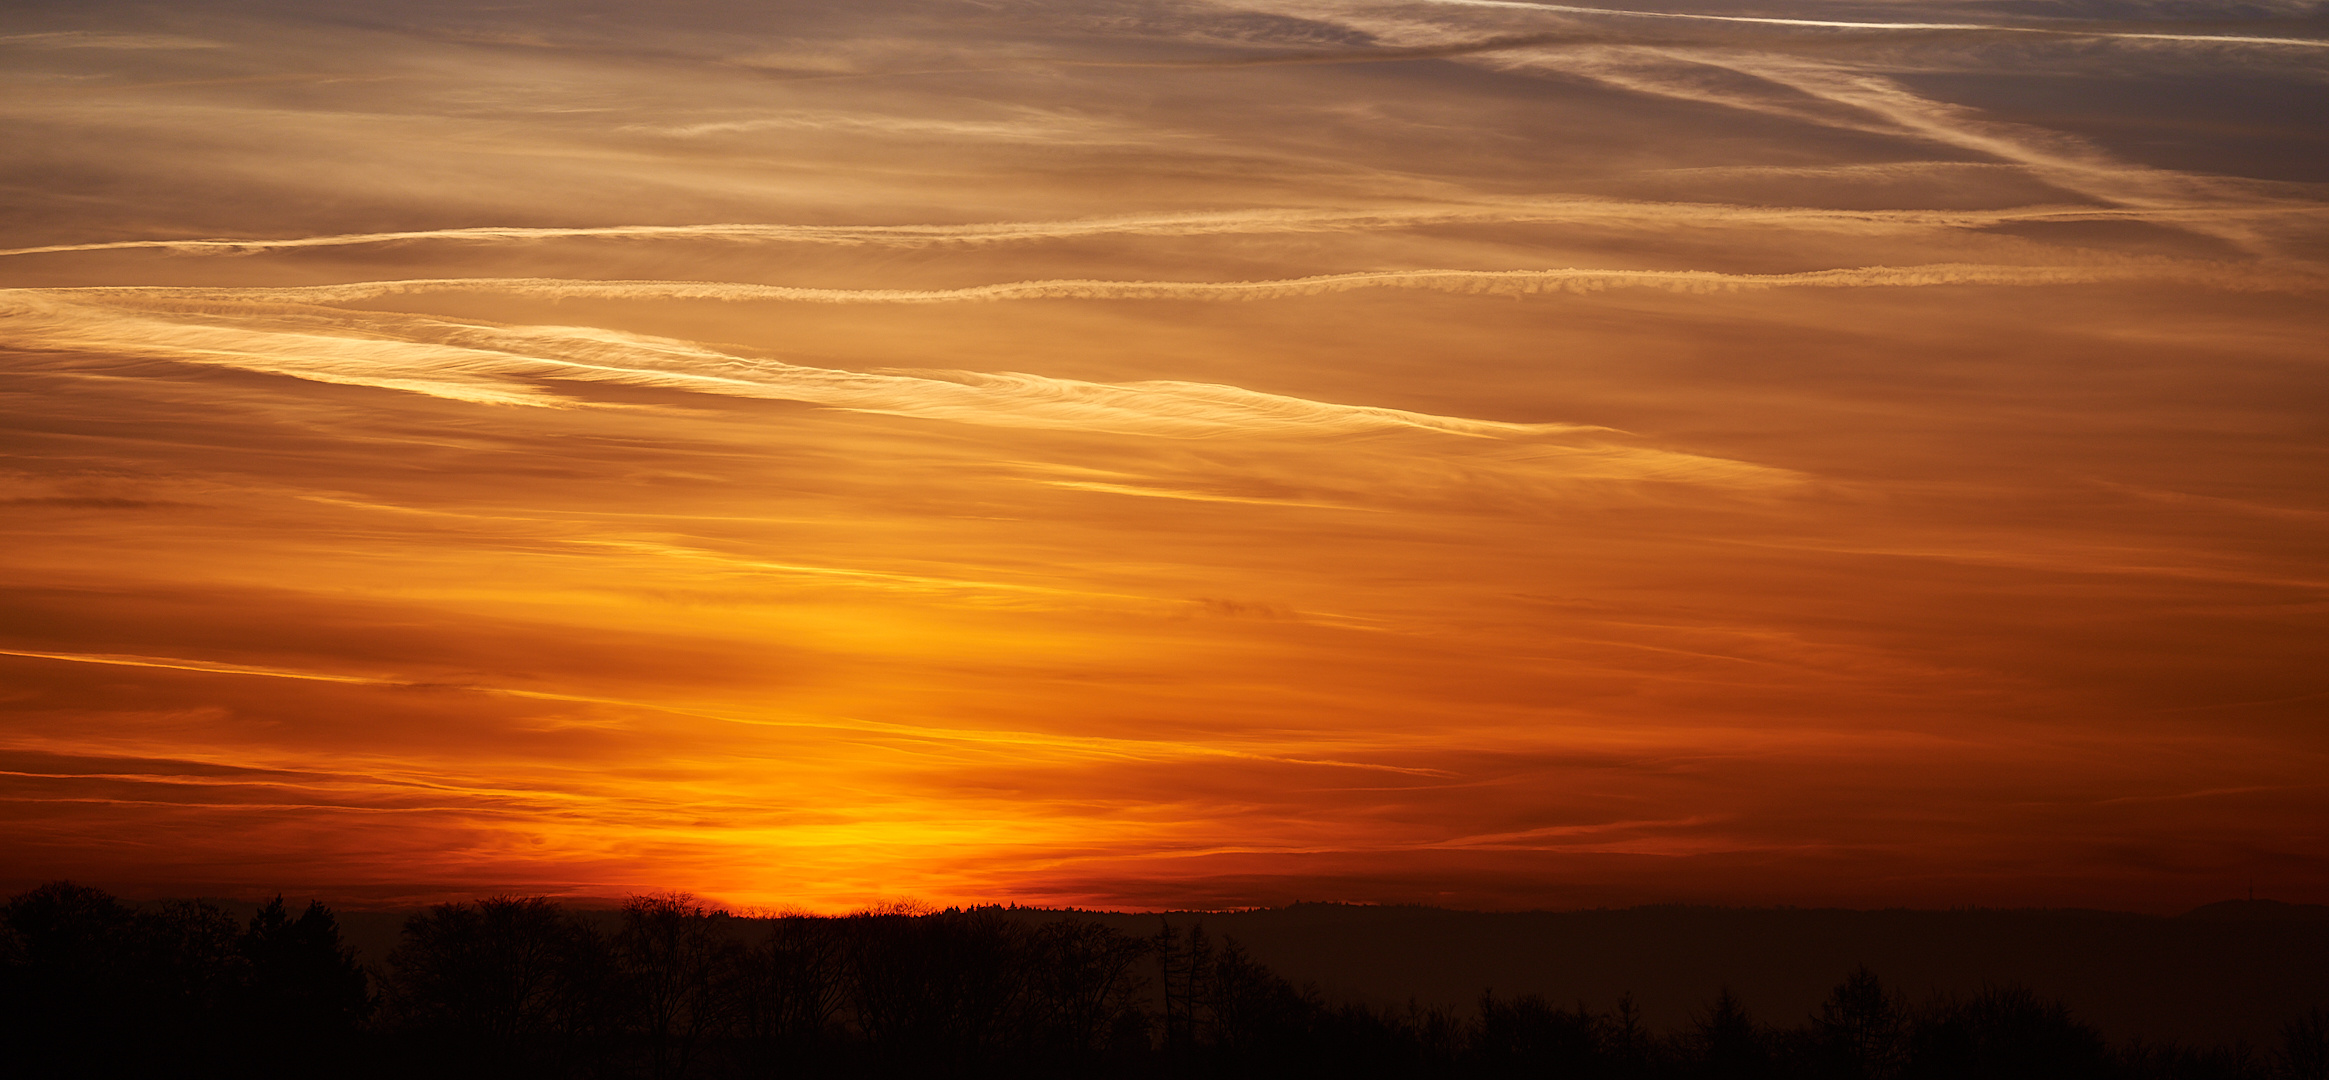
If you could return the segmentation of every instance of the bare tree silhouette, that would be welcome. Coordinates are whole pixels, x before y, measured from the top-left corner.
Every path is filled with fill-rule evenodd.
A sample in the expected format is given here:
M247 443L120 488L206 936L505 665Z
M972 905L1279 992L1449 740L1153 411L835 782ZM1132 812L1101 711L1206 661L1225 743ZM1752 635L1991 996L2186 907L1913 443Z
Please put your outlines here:
M857 916L853 921L858 943L852 1003L855 1018L884 1069L901 1073L974 1076L995 1068L1018 1033L1017 1024L1027 1005L1023 936L991 915L950 911L922 917L899 915Z
M1148 1047L1148 1022L1141 1009L1141 996L1148 986L1138 969L1149 952L1149 944L1097 923L1061 919L1041 926L1033 934L1029 958L1037 1014L1033 1019L1045 1040L1064 1060L1059 1063L1070 1072L1086 1072L1109 1051Z
M794 916L773 920L764 939L739 957L735 984L739 1026L749 1045L745 1055L752 1071L766 1076L810 1073L824 1065L842 1009L850 994L851 956L845 921Z
M1211 999L1210 979L1213 962L1213 947L1200 922L1194 923L1184 935L1177 932L1160 916L1161 930L1152 940L1159 964L1163 1010L1163 1047L1168 1063L1186 1059L1194 1053Z
M742 963L744 949L714 924L727 920L727 912L713 910L686 893L635 895L624 905L622 926L614 941L615 955L644 1026L648 1044L650 1077L684 1077L704 1037L721 1031L736 1017L728 982Z
M2291 1019L2282 1029L2282 1043L2278 1055L2280 1067L2291 1080L2329 1080L2329 1012L2317 1004L2305 1013Z
M604 940L543 897L495 897L473 903L438 905L406 921L402 943L390 957L397 974L390 1000L404 1025L468 1062L478 1071L524 1072L570 1058L584 1050L580 1044L607 1028L620 1004L613 992L612 963Z

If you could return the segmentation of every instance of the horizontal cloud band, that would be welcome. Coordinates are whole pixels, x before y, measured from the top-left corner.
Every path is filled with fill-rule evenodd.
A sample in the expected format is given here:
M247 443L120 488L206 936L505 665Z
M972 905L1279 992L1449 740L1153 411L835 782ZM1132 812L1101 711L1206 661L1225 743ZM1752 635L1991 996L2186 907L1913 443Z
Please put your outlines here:
M743 283L652 280L599 281L544 278L432 278L273 288L108 287L38 290L52 295L127 300L338 305L397 295L470 291L548 299L775 301L838 304L877 303L941 303L1039 299L1277 299L1383 287L1497 295L1599 291L1630 286L1689 294L1799 287L1824 288L1958 286L2030 286L2159 281L2237 289L2310 290L2329 285L2329 279L2299 270L2155 259L2077 266L1938 264L1898 267L1876 266L1775 274L1613 269L1481 270L1432 269L1355 272L1258 281L1196 282L1049 279L943 289L830 289Z
M2202 45L2252 45L2299 48L2329 48L2329 39L2275 35L2238 35L2173 33L2072 25L2033 26L2002 23L1875 21L1855 21L1600 8L1513 0L1426 0L1434 4L1541 11L1560 15L1695 21L1800 29L1875 32L1935 32L2045 35L2055 37L2183 43Z
M1021 374L949 371L859 372L810 367L723 353L689 342L586 327L552 326L509 327L394 313L287 308L285 301L379 295L337 286L327 290L212 290L189 294L170 290L0 290L7 345L113 356L145 356L263 371L320 381L385 387L480 403L552 406L573 404L544 391L540 379L624 383L994 425L1177 437L1236 435L1323 435L1399 429L1488 438L1605 430L1574 425L1509 423L1313 401L1213 384L1161 381L1107 384Z
M581 326L507 326L403 313L346 310L288 301L378 295L343 285L325 290L0 290L0 345L113 360L130 357L229 367L321 382L391 389L481 404L571 408L584 403L550 389L556 383L608 383L820 405L833 409L1000 427L1170 438L1314 438L1403 432L1521 443L1511 465L1577 478L1656 480L1760 489L1800 481L1791 471L1624 443L1622 433L1591 425L1497 421L1319 401L1219 384L1173 381L1103 383L1019 373L940 370L847 371L723 353L692 342Z
M245 255L273 251L427 242L526 243L567 239L885 246L1026 242L1126 235L1187 236L1412 228L1448 224L1581 224L1623 227L1724 226L1784 227L1831 232L1861 233L1990 228L2015 223L2129 220L2168 224L2236 218L2329 217L2329 209L2306 203L2272 202L2251 206L2126 207L2043 205L1990 210L1867 210L1606 199L1533 199L1493 204L1336 210L1268 209L1211 213L1140 215L1058 221L997 222L955 225L807 225L747 223L565 227L490 226L271 238L154 239L61 244L0 250L0 257L111 251L153 250L182 255Z

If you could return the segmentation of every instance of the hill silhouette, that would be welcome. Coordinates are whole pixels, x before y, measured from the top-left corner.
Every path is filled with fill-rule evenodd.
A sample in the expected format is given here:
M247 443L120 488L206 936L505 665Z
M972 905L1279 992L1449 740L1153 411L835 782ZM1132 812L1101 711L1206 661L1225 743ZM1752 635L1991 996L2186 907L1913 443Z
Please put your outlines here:
M2295 904L2275 900L2250 898L2212 903L2186 912L2179 918L2198 921L2227 922L2274 922L2329 923L2329 905L2309 904Z

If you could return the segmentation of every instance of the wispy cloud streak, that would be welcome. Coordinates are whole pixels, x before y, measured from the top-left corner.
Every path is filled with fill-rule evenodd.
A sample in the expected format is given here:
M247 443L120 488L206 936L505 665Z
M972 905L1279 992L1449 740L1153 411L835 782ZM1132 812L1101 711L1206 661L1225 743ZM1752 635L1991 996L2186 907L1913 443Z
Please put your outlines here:
M2314 49L2329 48L2329 40L2301 37L2242 35L2184 34L2057 26L2030 26L1995 23L1831 20L1614 9L1526 2L1519 0L1423 0L1427 3L1456 6L1532 10L1574 15L1673 20L1814 29L1881 32L1924 31L1961 33L1970 31L1999 34L2024 34L2074 38L2116 39L2201 44L2257 45Z
M128 34L87 31L53 31L0 35L0 48L151 50L217 49L226 47L223 43L175 35L159 34Z
M1988 210L1853 209L1587 198L1517 200L1467 205L1353 209L1260 209L1247 211L1126 216L1063 221L1003 222L959 225L873 225L827 226L779 224L627 225L566 227L475 227L274 238L155 239L59 244L0 250L0 256L151 250L181 255L247 255L275 251L420 243L519 244L570 239L906 247L1037 242L1107 236L1198 236L1412 229L1445 224L1581 224L1664 228L1678 225L1767 226L1852 233L1987 229L2017 223L2104 221L2202 222L2234 217L2288 215L2329 219L2329 209L2313 203L2264 201L2252 206L2172 205L2138 207L2047 205Z
M1766 274L1687 270L1586 269L1504 270L1429 269L1352 272L1270 280L1205 282L1048 279L940 289L830 289L728 282L589 280L541 278L433 278L274 288L97 287L16 291L106 301L220 302L244 304L348 304L401 295L471 292L540 299L769 301L826 304L927 304L1062 299L1165 300L1270 300L1381 287L1514 296L1551 292L1595 292L1618 288L1641 288L1680 293L1708 293L1787 288L1886 288L1952 286L2039 286L2141 281L2173 282L2236 289L2316 289L2326 282L2321 276L2284 269L2190 260L2132 258L2086 265L2014 265L1949 263L1907 266L1874 266Z
M389 313L271 310L292 302L344 301L406 290L332 287L319 290L198 291L179 294L176 312L137 304L174 298L170 289L0 293L10 343L22 347L147 356L256 370L320 381L385 387L484 404L557 406L570 403L545 391L541 379L607 382L820 404L829 407L981 424L1182 438L1229 436L1324 436L1407 429L1483 438L1523 437L1600 430L1576 425L1508 423L1315 401L1214 384L1168 381L1109 384L1014 373L845 371L741 357L687 342L584 327L504 327ZM538 288L571 285L589 296L695 296L685 283L597 283L532 283ZM709 295L732 299L762 296L747 285Z

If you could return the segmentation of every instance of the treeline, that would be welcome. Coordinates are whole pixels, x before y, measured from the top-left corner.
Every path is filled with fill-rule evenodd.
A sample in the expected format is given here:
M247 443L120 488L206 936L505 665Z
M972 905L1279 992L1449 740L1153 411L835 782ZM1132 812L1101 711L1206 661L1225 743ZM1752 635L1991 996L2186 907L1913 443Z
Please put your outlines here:
M376 1002L365 974L342 943L332 911L313 902L295 917L278 897L244 923L205 903L173 902L151 910L133 910L101 891L61 882L45 885L10 899L0 931L0 1075L19 1077L269 1075L320 1075L350 1057Z
M383 970L359 967L328 908L311 903L295 916L278 898L245 922L195 902L134 909L97 890L55 882L11 899L0 938L0 1070L16 1076L333 1076L963 1078L1398 1078L1594 1080L2329 1080L2329 1020L2319 1006L2289 1022L2277 1047L2110 1044L2061 1005L2013 985L1913 1005L1864 968L1846 974L1815 1013L1787 1026L1758 1021L1722 989L1682 1031L1651 1032L1626 998L1606 1010L1485 994L1470 1014L1328 1003L1196 926L1137 936L1091 921L980 909L747 920L679 896L636 897L616 916L581 915L539 897L440 905L409 919Z

